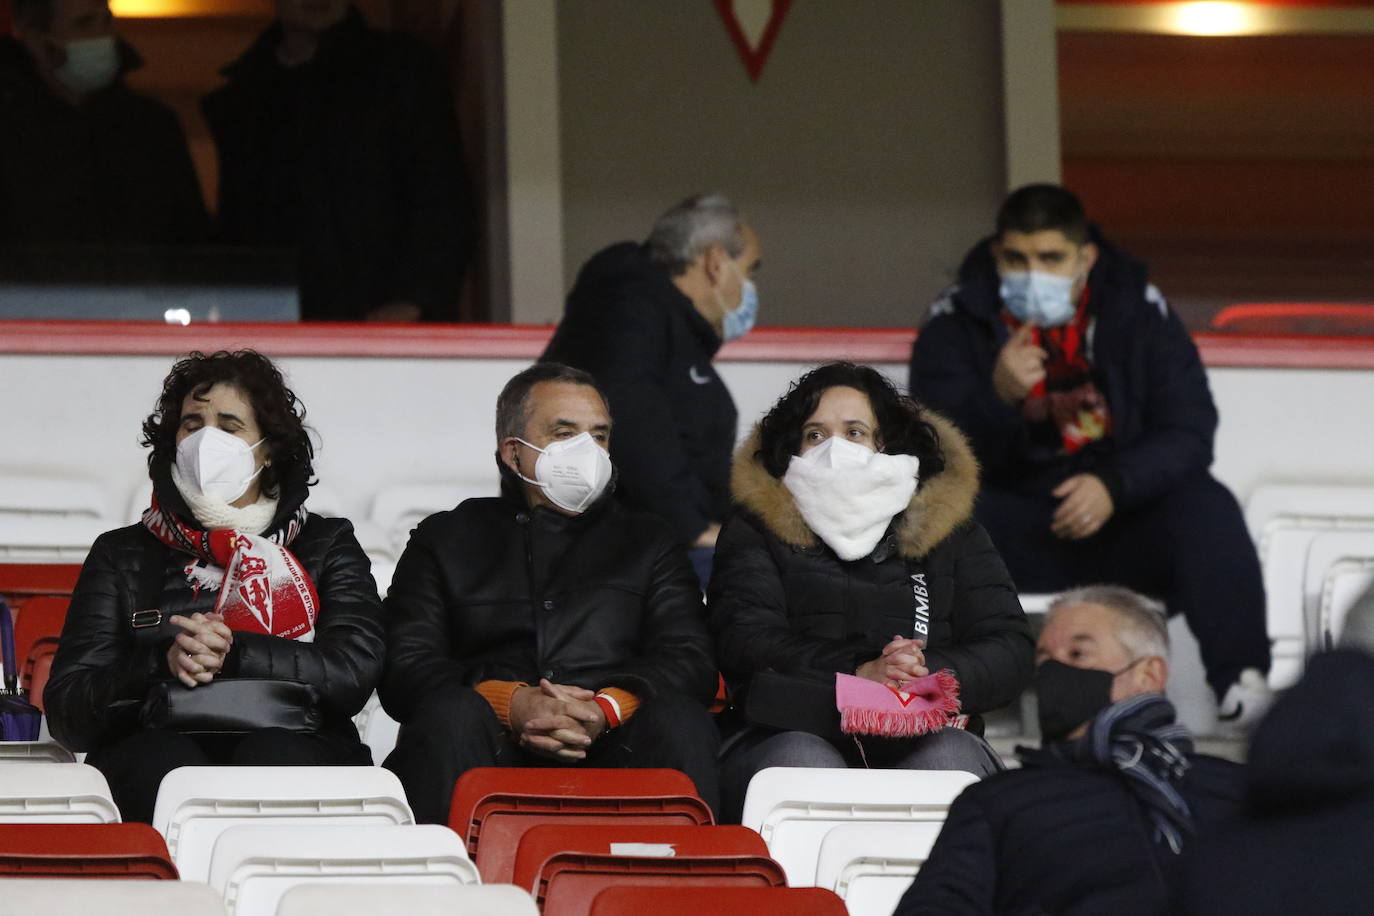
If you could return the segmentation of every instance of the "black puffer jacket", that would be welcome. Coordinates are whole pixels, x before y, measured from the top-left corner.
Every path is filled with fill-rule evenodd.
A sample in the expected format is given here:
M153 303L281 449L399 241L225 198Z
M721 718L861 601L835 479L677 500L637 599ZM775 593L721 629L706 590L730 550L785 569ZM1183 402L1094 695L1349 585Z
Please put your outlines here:
M509 487L503 497L471 499L420 522L400 560L386 602L388 618L387 666L381 696L385 709L403 723L427 696L490 679L537 683L540 677L593 690L613 685L645 698L658 693L678 693L709 702L716 684L716 671L697 581L685 554L660 519L628 509L606 496L580 516L568 517L544 508L528 509L521 496Z
M751 675L769 669L785 674L822 676L853 672L858 665L876 657L895 634L916 638L917 603L912 575L923 575L929 597L929 628L925 653L930 670L952 669L959 680L964 711L974 715L1010 703L1031 680L1033 643L1010 576L984 530L969 517L977 486L977 468L966 441L950 424L928 411L925 416L937 428L947 467L922 483L910 503L869 557L845 563L809 529L782 481L771 476L756 459L758 431L737 450L732 485L739 510L728 519L718 543L710 589L711 618L724 672L735 688L745 688Z
M1211 465L1217 413L1198 351L1186 328L1148 279L1144 265L1129 258L1094 231L1100 254L1088 277L1090 315L1089 354L1095 381L1109 403L1112 429L1110 437L1074 455L1038 464L1030 460L1031 431L1018 406L1006 406L993 388L993 366L1010 333L1004 321L996 268L987 239L974 248L961 266L958 283L932 305L913 349L910 367L911 396L950 417L969 436L989 485L1044 493L1072 474L1086 471L1101 477L1118 507L1137 506L1159 496Z
M164 658L177 629L164 621L171 615L211 611L219 593L203 590L194 595L182 571L189 557L162 544L141 523L101 534L86 558L69 608L44 699L53 737L74 751L91 751L138 729L138 712L153 682L171 677ZM276 678L304 681L319 689L326 730L351 733L349 718L362 708L380 678L384 653L381 608L369 563L347 520L311 515L289 548L314 582L320 602L313 643L238 631L219 677ZM153 606L163 611L163 624L156 639L136 640L131 624L132 613ZM274 528L301 502L283 498ZM162 499L181 508L182 518L191 518L178 497Z
M737 414L731 394L711 365L722 339L673 283L666 269L650 261L641 245L626 242L600 251L583 267L568 298L565 314L541 360L563 362L591 373L606 393L616 426L610 449L620 474L618 496L628 504L668 519L681 543L690 544L711 524L722 522L729 508L730 459L736 436Z
M1174 912L1167 906L1181 862L1164 844L1153 842L1148 816L1117 773L1071 766L1037 766L1028 762L1026 768L995 774L965 789L951 808L935 847L896 911L896 916L969 916L1057 914L1131 916ZM1241 800L1243 768L1232 762L1199 755L1194 757L1179 789L1190 808L1195 829L1204 833L1235 814ZM1251 912L1223 907L1209 913ZM1325 912L1301 907L1288 912Z

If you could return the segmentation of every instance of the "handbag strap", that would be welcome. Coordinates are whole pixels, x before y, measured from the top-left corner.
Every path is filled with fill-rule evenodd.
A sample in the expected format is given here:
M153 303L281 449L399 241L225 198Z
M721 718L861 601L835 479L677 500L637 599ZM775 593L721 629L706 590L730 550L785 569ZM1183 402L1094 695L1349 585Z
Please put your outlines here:
M6 693L17 696L18 673L13 619L10 608L6 600L0 595L0 662L3 666L3 682Z

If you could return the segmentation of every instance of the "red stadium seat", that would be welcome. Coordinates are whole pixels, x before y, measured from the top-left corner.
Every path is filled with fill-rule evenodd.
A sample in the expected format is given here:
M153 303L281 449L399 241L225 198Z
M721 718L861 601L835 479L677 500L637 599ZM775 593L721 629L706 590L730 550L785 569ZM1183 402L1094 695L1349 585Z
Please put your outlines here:
M714 823L709 807L700 799L690 778L678 771L666 769L604 769L567 767L563 768L477 768L464 773L457 782L451 805L449 826L463 837L485 883L510 883L520 836L529 828L540 823L581 824L627 823L692 826Z
M831 891L820 888L693 886L660 886L610 887L598 893L592 902L588 916L702 916L706 914L713 916L848 916L844 901Z
M35 646L29 657L23 665L20 674L20 683L23 689L29 693L26 699L41 711L44 711L43 692L49 679L53 662L55 657L57 644L55 640L43 640Z
M68 596L72 594L81 568L80 564L50 564L0 563L0 594L6 597L14 611L18 614L28 598L41 595Z
M161 835L149 825L137 823L76 824L15 823L0 825L0 878L113 878L177 880L179 876Z
M43 708L42 692L46 684L69 603L69 597L36 596L28 599L18 616L15 627L16 645L16 656L20 660L20 686L29 693L29 701L39 708Z
M1211 325L1214 330L1243 334L1272 335L1343 335L1365 336L1374 335L1374 304L1338 303L1247 303L1225 307L1213 317Z
M547 824L530 828L520 840L514 872L514 883L531 891L545 916L586 916L591 901L599 891L609 886L706 884L747 887L782 887L787 883L781 866L770 858L762 838L753 830L737 826L662 826L633 824L577 825Z

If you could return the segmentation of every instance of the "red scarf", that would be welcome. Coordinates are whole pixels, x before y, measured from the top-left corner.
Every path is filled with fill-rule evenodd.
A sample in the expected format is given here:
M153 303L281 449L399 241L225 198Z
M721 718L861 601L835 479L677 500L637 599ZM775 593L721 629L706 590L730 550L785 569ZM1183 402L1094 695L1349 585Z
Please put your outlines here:
M143 523L154 536L173 549L196 558L185 567L189 584L198 589L208 576L211 582L218 578L219 598L214 609L232 630L261 633L312 642L319 601L312 579L286 547L302 530L308 513L303 504L281 528L264 535L248 535L232 530L208 531L190 526L175 514L162 508L154 494L150 508L144 513Z
M1032 388L1023 403L1022 416L1030 423L1053 422L1059 430L1065 454L1073 455L1090 443L1107 438L1111 432L1111 418L1107 401L1095 385L1086 341L1090 318L1087 311L1088 291L1085 285L1073 320L1061 327L1032 329L1031 341L1048 352L1045 364L1046 377ZM1004 310L1003 317L1010 329L1016 330L1021 323Z

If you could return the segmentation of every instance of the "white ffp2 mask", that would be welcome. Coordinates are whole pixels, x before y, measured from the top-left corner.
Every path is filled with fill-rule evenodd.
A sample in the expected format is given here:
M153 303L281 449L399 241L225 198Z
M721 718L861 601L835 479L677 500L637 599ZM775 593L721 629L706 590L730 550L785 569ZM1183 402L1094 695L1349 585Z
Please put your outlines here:
M517 437L517 441L540 453L535 465L535 479L530 479L517 471L517 476L529 483L542 488L552 503L570 512L581 513L603 493L612 476L612 465L608 454L589 433L585 432L567 439L553 441L542 449Z
M231 503L240 498L261 471L255 464L253 452L265 439L251 445L237 437L217 428L206 426L196 431L177 445L176 464L183 485L197 487L201 496L225 503Z

